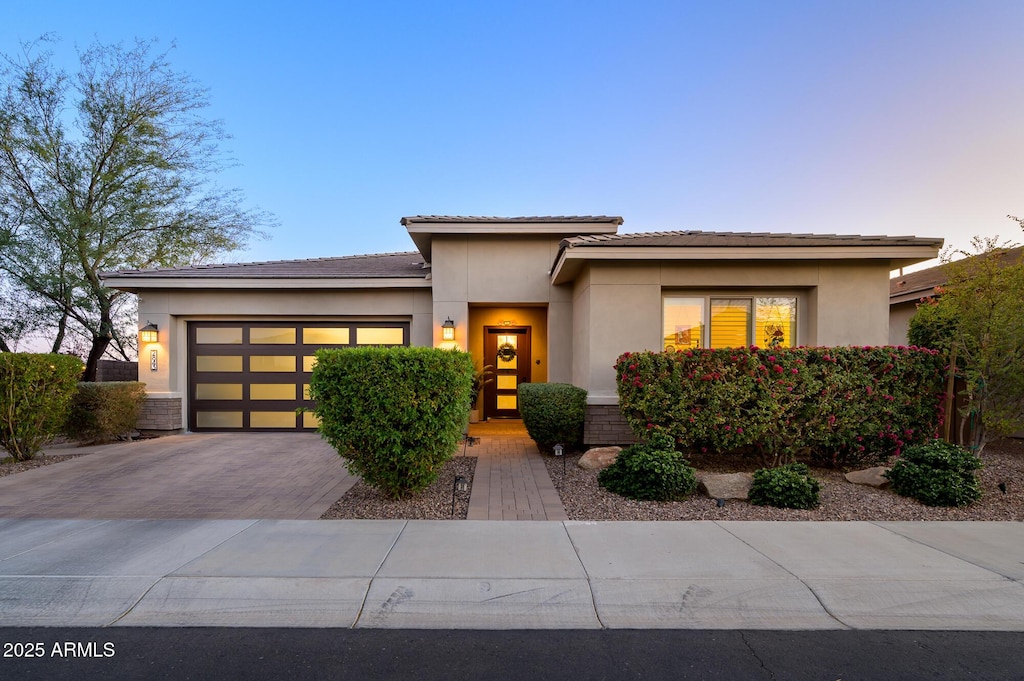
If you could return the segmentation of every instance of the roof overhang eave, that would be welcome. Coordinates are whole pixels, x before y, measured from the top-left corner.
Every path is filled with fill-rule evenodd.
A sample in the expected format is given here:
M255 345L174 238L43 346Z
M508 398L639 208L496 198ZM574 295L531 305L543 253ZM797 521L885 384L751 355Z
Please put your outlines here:
M103 278L104 284L111 288L133 292L141 290L176 289L189 290L210 289L229 290L233 289L248 290L297 290L302 289L329 290L362 289L430 288L431 280L419 277L371 277L351 278L329 277L271 277L249 278L217 277L155 277L124 275L114 275Z
M941 245L928 243L918 245L866 246L760 247L726 246L711 247L605 246L578 246L562 248L552 269L551 280L553 284L563 284L571 282L579 272L584 261L593 260L638 261L727 261L742 260L781 261L804 260L883 260L888 262L891 269L917 264L937 257Z

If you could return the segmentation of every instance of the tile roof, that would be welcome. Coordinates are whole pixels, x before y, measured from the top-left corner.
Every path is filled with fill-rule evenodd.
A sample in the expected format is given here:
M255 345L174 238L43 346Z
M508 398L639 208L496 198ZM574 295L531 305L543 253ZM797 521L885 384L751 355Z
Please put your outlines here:
M509 217L485 216L455 216L433 215L419 215L401 218L401 224L406 225L413 223L596 223L607 223L622 224L623 218L616 216L531 216Z
M147 278L387 278L425 278L430 270L423 265L423 257L419 252L407 252L279 261L216 264L177 268L134 270L124 270L101 274L105 280L141 276Z
M597 235L584 235L566 238L561 243L562 248L613 246L626 247L630 246L643 247L647 246L666 247L779 247L800 246L804 247L823 246L915 246L930 245L941 246L942 239L901 236L871 236L847 235L732 232L710 232L695 230Z
M927 297L935 287L946 283L948 277L947 270L948 264L942 264L930 268L908 273L890 279L890 298L919 293L918 297ZM1024 253L1024 246L1006 250L1001 256L1004 265L1010 265L1019 261Z

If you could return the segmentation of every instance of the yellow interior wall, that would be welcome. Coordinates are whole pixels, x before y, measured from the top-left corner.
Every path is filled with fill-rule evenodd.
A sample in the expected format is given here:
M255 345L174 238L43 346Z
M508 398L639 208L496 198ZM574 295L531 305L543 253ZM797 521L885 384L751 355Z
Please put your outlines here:
M507 307L471 306L469 310L469 338L468 349L478 366L483 365L483 342L485 326L500 326L507 321L513 322L509 326L531 326L531 382L546 382L548 378L548 368L547 311L546 307Z

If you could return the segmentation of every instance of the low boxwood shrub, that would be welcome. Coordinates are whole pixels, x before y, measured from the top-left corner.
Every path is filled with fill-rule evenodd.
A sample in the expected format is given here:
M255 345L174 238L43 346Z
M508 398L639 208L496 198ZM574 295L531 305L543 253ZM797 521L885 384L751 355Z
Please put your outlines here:
M130 434L135 428L146 396L145 384L138 382L79 382L77 387L64 428L65 435L83 443L93 443L110 441Z
M60 432L67 415L70 404L84 365L77 357L52 354L0 353L0 445L17 461L31 460L47 441Z
M797 459L841 467L883 460L898 453L905 447L934 437L940 425L944 359L935 351L921 347L833 347L777 349L745 348L625 353L616 362L618 392L621 411L637 438L642 439L653 429L667 431L685 451L755 454L771 466Z
M563 383L524 383L519 386L519 408L526 430L541 451L551 452L555 444L563 444L566 449L575 449L582 446L587 392L579 387Z
M319 432L345 459L348 470L392 498L399 498L429 486L456 449L467 423L474 364L469 353L422 347L367 347L339 349L321 349L316 352L316 363L310 379L310 396L317 403L314 412L320 419Z
M681 453L676 451L672 438L662 433L653 433L647 442L632 445L622 450L612 464L598 474L599 484L612 492L631 499L661 501L681 500L693 492L697 485L695 471Z
M930 506L967 506L981 497L981 490L975 471L981 468L981 460L966 448L940 440L934 440L930 442L909 447L901 455L887 474L893 490L898 494L910 497Z
M781 508L810 509L816 507L819 502L820 483L811 476L807 466L799 462L794 462L779 467L758 469L753 475L753 482L749 495L749 502L756 505L765 505Z

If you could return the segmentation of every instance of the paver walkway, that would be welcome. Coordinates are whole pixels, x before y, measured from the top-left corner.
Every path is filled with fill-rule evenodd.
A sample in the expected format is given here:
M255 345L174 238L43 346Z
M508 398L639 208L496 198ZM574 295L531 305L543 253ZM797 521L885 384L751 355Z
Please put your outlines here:
M152 440L55 451L90 453L66 462L0 478L0 518L157 519L317 519L359 479L346 472L333 449L315 433L206 433L170 436ZM471 425L470 433L481 441L464 452L478 458L467 518L478 520L568 520L538 448L528 436L521 421L503 420Z
M359 479L347 473L333 449L315 433L219 433L178 435L138 442L96 446L88 456L0 478L0 518L156 519L317 519ZM81 451L69 449L53 453Z
M480 442L466 451L467 455L478 457L467 516L468 520L568 520L567 515L549 475L541 454L529 436L520 420L494 420L470 425L469 435L480 438Z

